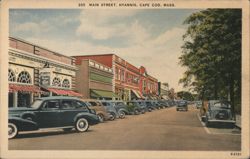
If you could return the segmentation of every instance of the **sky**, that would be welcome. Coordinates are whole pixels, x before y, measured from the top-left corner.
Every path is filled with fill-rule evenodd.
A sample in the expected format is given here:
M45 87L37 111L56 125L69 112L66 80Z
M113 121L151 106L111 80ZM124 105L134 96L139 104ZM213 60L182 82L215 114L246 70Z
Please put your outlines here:
M180 57L182 52L181 47L183 43L182 37L185 33L187 26L182 23L188 16L197 11L193 9L111 9L87 9L83 10L77 9L11 9L9 13L9 26L10 36L22 39L44 47L56 52L69 56L78 55L105 54L114 53L137 67L143 66L146 67L148 74L156 78L161 82L165 82L169 83L170 88L174 88L176 92L183 90L182 85L177 84L186 69L180 66L178 57Z

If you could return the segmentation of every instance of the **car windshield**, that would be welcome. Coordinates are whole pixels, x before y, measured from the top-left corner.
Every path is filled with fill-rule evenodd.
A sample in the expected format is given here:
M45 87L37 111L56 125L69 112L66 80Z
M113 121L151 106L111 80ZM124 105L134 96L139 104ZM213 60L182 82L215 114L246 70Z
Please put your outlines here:
M178 102L181 104L185 104L187 102L183 101Z
M39 108L39 107L43 101L41 100L37 100L33 102L30 107L32 108L36 108L35 109Z

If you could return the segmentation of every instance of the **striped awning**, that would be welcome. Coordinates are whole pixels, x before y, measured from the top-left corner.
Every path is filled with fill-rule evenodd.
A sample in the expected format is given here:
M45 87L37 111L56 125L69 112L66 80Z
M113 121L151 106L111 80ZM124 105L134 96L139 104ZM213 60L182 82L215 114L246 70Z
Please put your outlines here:
M46 88L47 90L54 93L58 95L64 95L71 96L82 97L83 95L79 93L75 92L71 90L67 90L54 88Z
M34 85L30 85L16 84L9 84L9 92L20 92L35 93L44 93L44 91L40 90L40 87Z

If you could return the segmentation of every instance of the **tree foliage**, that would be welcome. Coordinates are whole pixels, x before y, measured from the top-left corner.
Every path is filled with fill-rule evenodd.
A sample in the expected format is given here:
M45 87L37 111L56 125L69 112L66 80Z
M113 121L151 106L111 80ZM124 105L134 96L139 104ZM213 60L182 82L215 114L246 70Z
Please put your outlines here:
M179 91L181 92L177 92L177 96L182 99L184 100L193 101L195 98L192 93L191 93L187 91Z
M240 9L207 9L192 14L184 21L184 25L188 25L186 33L183 36L184 43L182 47L182 55L179 57L181 65L187 68L182 79L181 78L178 83L182 83L184 87L187 87L198 93L200 99L224 99L229 97L234 111L234 105L240 101L241 95L241 34L242 14Z

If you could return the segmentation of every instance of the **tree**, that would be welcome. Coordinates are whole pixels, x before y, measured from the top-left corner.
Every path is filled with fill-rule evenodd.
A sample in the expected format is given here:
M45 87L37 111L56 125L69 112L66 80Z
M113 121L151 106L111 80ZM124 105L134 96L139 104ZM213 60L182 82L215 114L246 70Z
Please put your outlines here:
M240 102L241 96L241 22L241 9L208 9L191 14L184 22L184 24L188 25L187 31L183 37L184 43L182 47L182 54L180 58L180 64L188 69L184 74L183 78L178 81L182 83L184 87L188 87L199 94L199 99L220 99L230 97L230 101L232 106L232 110L234 113L234 106Z
M181 92L177 92L177 96L182 99L184 100L193 101L194 100L194 96L192 95L193 94L187 91L179 91Z

